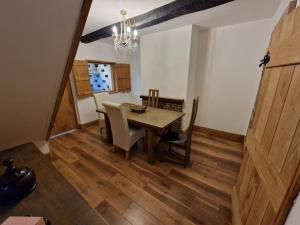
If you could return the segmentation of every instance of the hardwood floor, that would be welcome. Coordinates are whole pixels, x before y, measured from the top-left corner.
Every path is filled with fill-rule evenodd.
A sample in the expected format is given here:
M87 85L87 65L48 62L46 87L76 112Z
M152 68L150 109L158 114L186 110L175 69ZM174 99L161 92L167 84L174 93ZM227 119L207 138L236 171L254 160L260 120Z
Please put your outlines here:
M231 224L231 194L233 186L237 179L242 157L242 144L235 142L214 137L195 131L193 135L191 158L193 163L191 168L185 169L179 166L167 163L160 163L158 160L154 166L147 163L147 154L143 150L143 144L132 150L129 160L125 160L125 151L112 152L114 148L102 141L97 126L91 126L85 129L50 140L50 149L54 153L53 164L60 172L81 194L91 206L95 208L110 225L158 225L162 224L169 225L186 225L191 224L226 225Z

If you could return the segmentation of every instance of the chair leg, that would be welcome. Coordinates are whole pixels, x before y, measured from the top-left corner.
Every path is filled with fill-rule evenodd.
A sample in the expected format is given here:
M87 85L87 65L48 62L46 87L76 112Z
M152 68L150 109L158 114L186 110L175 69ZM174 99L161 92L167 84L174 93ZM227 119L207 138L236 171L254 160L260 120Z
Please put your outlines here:
M161 139L160 139L157 144L156 147L155 151L158 152L160 151L159 147L161 143Z
M118 150L118 146L114 145L113 147L113 151L111 152L116 152Z
M148 148L147 144L147 140L146 135L143 139L143 151L146 152L147 152L147 148Z
M130 159L129 158L129 151L126 151L126 160Z

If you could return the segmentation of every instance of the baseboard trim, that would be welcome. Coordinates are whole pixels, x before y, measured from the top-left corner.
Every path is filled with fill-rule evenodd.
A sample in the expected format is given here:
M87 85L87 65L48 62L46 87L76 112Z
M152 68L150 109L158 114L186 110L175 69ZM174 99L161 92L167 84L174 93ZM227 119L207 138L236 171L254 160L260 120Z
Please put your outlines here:
M99 123L99 119L95 120L94 120L87 123L81 124L79 124L79 128L82 129L86 128L90 126L95 125Z
M216 136L217 137L226 139L237 142L244 143L244 136L242 135L232 133L218 130L210 128L203 127L195 125L194 128L194 130L204 133L208 135Z

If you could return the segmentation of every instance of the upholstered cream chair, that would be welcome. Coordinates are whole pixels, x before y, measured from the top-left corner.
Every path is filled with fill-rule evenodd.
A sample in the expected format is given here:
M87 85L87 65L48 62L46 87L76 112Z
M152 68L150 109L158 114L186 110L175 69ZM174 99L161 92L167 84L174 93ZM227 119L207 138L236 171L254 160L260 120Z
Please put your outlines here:
M107 112L110 122L112 131L113 141L113 145L118 147L126 151L126 159L130 158L129 157L129 152L131 148L137 141L145 136L145 131L144 129L136 128L129 128L128 123L124 109L120 106L122 105L117 103L106 101L104 101L103 104Z
M100 109L103 105L102 106L103 101L107 100L107 99L109 96L108 92L100 92L102 93L93 94L93 98L96 106L96 109ZM104 127L104 118L103 114L99 113L98 112L99 125L100 133L102 136L102 131Z

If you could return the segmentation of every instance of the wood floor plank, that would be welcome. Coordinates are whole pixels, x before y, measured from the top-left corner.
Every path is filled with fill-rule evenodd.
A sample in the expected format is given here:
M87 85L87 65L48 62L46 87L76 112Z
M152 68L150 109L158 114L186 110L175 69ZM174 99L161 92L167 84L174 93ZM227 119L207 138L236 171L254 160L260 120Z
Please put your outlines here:
M102 216L107 222L108 224L113 225L133 225L127 221L124 217L105 200L103 200L96 208L96 209Z
M167 224L182 225L182 224L189 225L194 225L191 221L184 217L178 212L172 209L168 206L163 203L153 196L149 194L135 185L120 174L118 174L112 178L111 181L115 186L119 186L122 190L136 202L153 215L158 219L161 220Z
M132 199L130 198L123 192L117 186L113 185L104 178L106 177L101 177L98 173L88 166L81 162L75 162L72 166L72 167L80 176L84 178L85 182L90 186L93 186L95 191L101 195L108 202L121 214L129 207L132 202Z
M51 148L53 154L54 153L58 157L65 160L66 161L71 163L79 159L74 155L73 152L61 145L57 142L55 140L51 140L50 142L49 140L49 148Z
M108 224L119 225L178 225L184 224L231 225L231 191L237 179L243 152L243 148L241 143L223 139L218 137L208 136L195 131L193 137L191 156L192 167L185 169L178 165L157 162L153 165L147 163L147 152L141 148L132 148L129 160L125 160L125 153L122 149L114 152L112 145L107 144L101 136L97 125L93 125L80 130L50 140L50 149L54 152L53 164L88 202L92 206L101 214Z
M194 131L193 134L193 140L210 145L211 146L222 148L229 151L235 152L239 154L241 154L241 151L240 151L243 146L243 144L239 142L236 142L219 138L218 137L214 137L211 135L208 137L200 132Z
M60 160L56 160L53 164L64 177L72 184L75 188L86 200L92 207L96 207L104 198L102 196L95 192L95 190L88 187L88 186L80 176L71 169L63 162Z
M179 176L174 176L172 170L176 168L176 170L180 171L184 174L188 170L193 170L193 168L184 169L180 166L174 166L168 173L164 173L165 171L161 169L162 165L167 165L165 164L155 164L157 165L146 164L138 158L134 158L133 161L129 167L136 168L135 171L139 171L140 170L134 166L138 165L140 168L144 168L147 172L151 171L151 174L145 174L144 171L139 173L141 177L147 176L149 181L147 182L156 182L156 184L169 193L174 191L177 196L179 192L186 194L178 197L184 199L184 195L194 196L194 198L198 198L213 208L217 206L221 205L228 208L231 208L230 199L226 198L223 198L223 192L221 197L220 197L214 193L207 191L206 186L204 188L193 182L193 180L186 180L190 178L188 177L181 178L183 177Z
M129 208L124 212L123 216L133 225L168 225L163 223L157 219L152 215L140 206L134 202L133 202Z
M215 148L204 145L195 141L193 141L192 148L194 153L200 152L200 153L209 155L210 156L223 161L229 162L235 165L240 165L242 157L241 156L237 156L226 153L218 148Z

